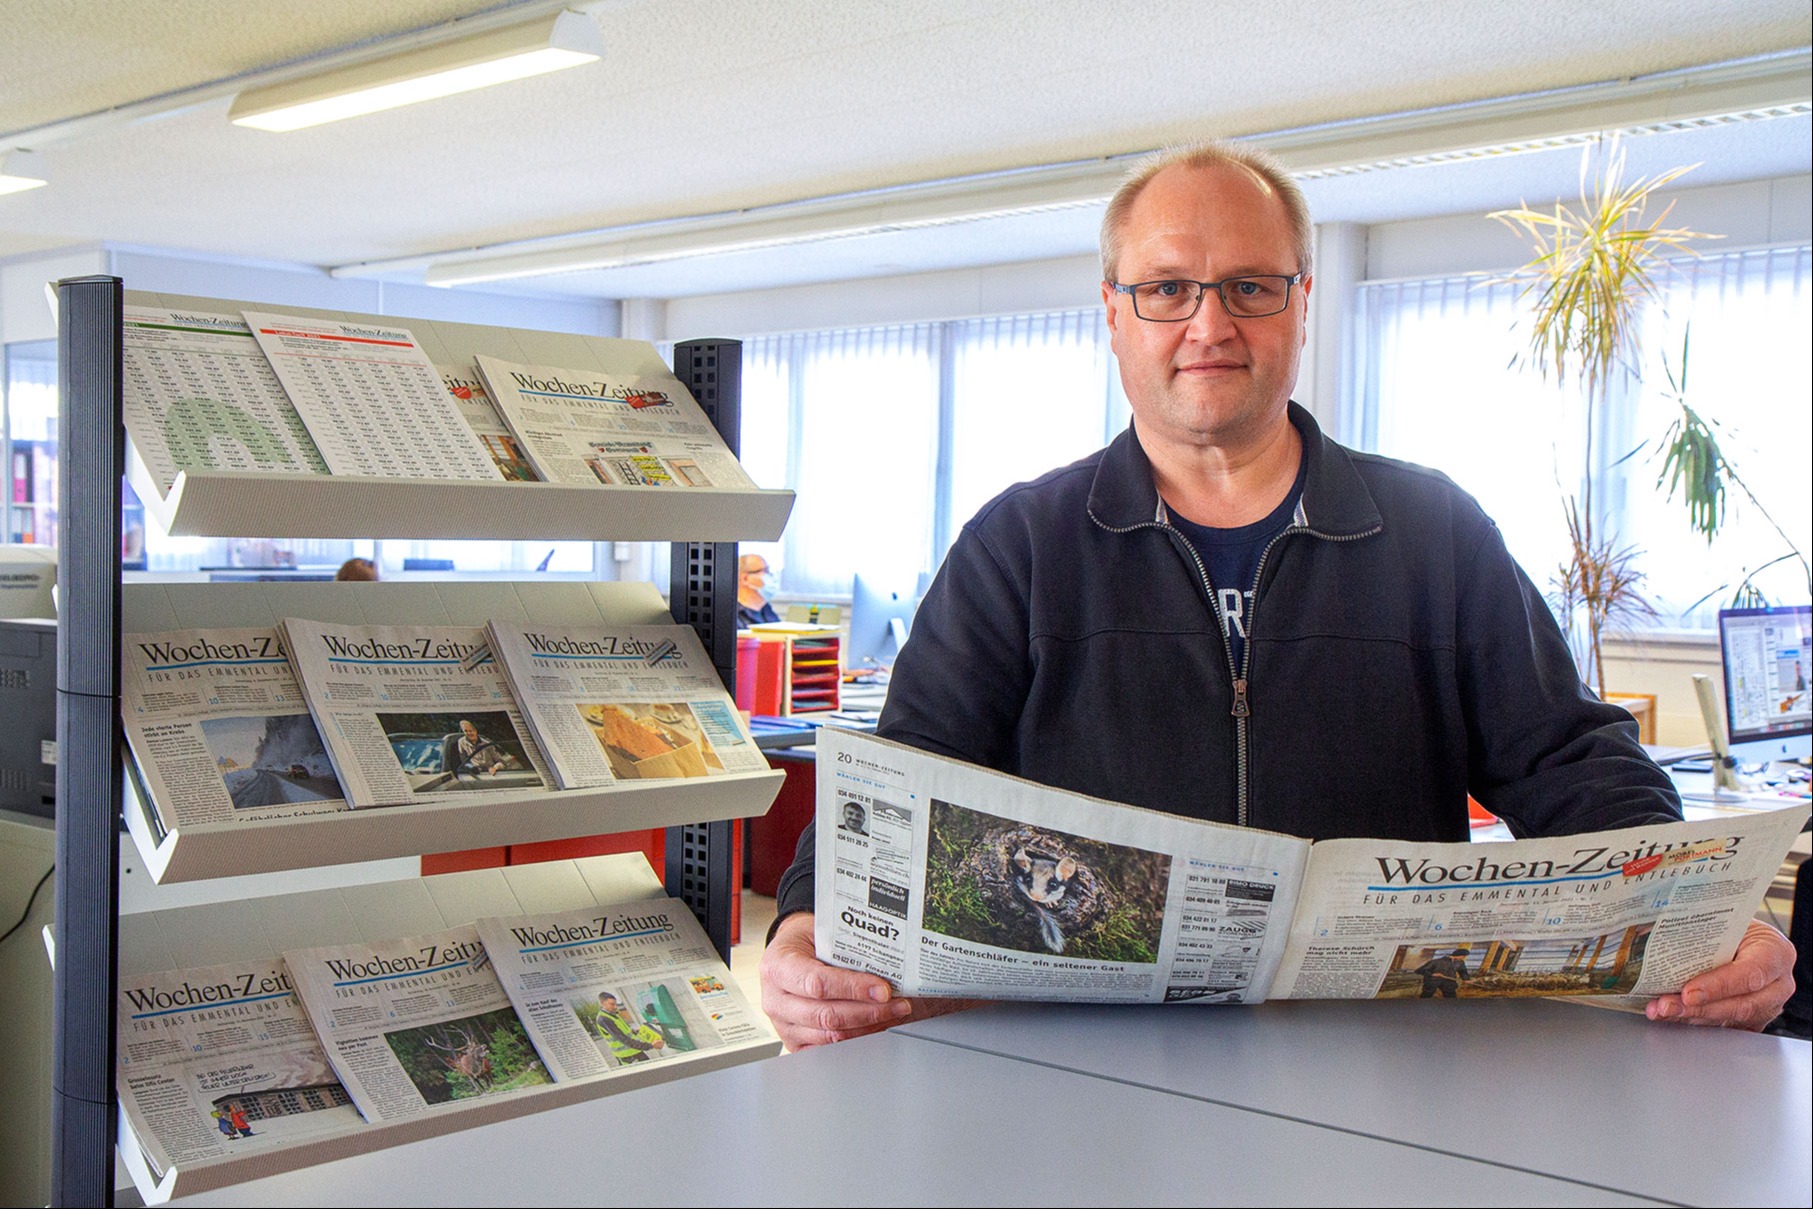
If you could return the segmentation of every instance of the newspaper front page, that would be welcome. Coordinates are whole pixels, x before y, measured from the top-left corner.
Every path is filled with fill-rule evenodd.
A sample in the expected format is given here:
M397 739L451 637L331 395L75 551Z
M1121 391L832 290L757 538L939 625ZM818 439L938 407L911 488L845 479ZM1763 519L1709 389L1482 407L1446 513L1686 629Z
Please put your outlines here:
M1310 844L1297 838L1194 821L1059 791L868 736L829 728L819 731L816 946L823 961L880 975L908 994L1116 1003L1251 1002L1264 998L1283 951Z
M1686 980L1728 961L1809 811L1809 806L1559 838L1487 843L1422 844L1374 839L1311 841L1185 820L1068 793L862 735L827 728L820 732L815 938L820 959L883 976L909 994L1102 1002L1256 1002L1268 998L1394 998L1589 995L1621 1007L1679 989Z
M702 777L742 771L765 771L768 766L694 631L685 625L570 626L493 622L488 629L490 642L561 788L596 787L626 780Z
M1274 998L1445 998L1525 996L1635 997L1638 1002L1678 990L1689 979L1729 960L1809 810L1805 805L1759 814L1507 843L1416 844L1364 839L1322 841L1312 851L1309 876Z
M291 668L282 639L273 628L238 628L127 634L122 642L122 721L129 748L163 827L246 821L346 810L345 794Z
M604 1077L617 1071L677 1060L709 1050L779 1042L760 1014L753 1011L688 907L675 899L651 899L550 914L484 919L475 924L504 986L538 1050L557 1082Z
M121 977L117 1014L118 1056L115 1074L120 1100L141 1149L159 1176L175 1165L288 1145L309 1137L362 1127L358 1112L332 1070L280 959Z
M283 954L290 976L340 1080L367 1121L398 1121L472 1100L551 1083L551 1078L495 974L475 928L468 925L428 935L372 943L289 951Z
M497 662L488 654L483 628L448 626L388 627L343 625L290 618L283 623L297 676L347 795L355 807L402 804L435 795L498 792L518 794L553 787L542 756L529 734Z
M695 488L753 488L753 483L686 388L673 376L623 376L596 371L522 365L480 354L476 360L492 400L544 480L554 483Z

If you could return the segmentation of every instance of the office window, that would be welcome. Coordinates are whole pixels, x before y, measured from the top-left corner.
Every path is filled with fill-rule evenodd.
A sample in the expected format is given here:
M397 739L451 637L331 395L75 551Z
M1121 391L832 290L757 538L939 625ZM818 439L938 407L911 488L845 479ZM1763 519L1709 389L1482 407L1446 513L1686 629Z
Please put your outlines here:
M1786 551L1787 545L1749 501L1734 493L1727 527L1711 547L1689 530L1681 502L1667 500L1656 483L1662 466L1656 449L1675 411L1663 363L1679 368L1683 335L1691 331L1688 401L1722 425L1728 453L1769 512L1803 551L1808 550L1811 506L1806 488L1813 394L1806 334L1813 322L1807 286L1812 249L1802 246L1685 258L1644 321L1644 372L1615 383L1592 463L1594 502L1602 527L1645 552L1639 564L1661 628L1706 628L1744 574ZM1469 491L1498 522L1512 553L1545 591L1567 551L1560 495L1584 487L1580 392L1552 387L1520 363L1528 329L1516 287L1460 278L1365 283L1358 292L1358 347L1349 435L1361 447L1442 469ZM1806 575L1791 561L1774 566L1759 582L1773 599L1805 598Z
M0 541L55 546L57 526L57 373L55 341L15 343L4 347L4 378L0 382L0 443L7 465L7 506L4 524L0 526Z
M846 596L854 574L911 590L919 573L934 569L965 520L1003 488L1093 452L1125 424L1127 414L1098 310L755 338L745 343L742 447L743 464L761 486L791 485L799 497L782 544L748 546L780 569L781 590L793 596Z

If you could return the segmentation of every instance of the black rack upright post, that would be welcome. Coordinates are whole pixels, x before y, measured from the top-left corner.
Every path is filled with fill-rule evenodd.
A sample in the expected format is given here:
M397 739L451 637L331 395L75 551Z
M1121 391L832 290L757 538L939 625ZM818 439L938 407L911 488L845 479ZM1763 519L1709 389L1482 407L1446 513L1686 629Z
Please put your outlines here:
M737 554L736 542L673 542L669 610L676 621L694 627L728 691L735 693ZM741 869L733 869L733 822L725 821L667 828L665 838L665 881L668 891L691 906L725 963L729 963L731 904L741 889ZM682 341L674 350L675 373L705 411L734 456L740 453L741 342L732 340Z
M121 485L124 468L121 380L122 282L114 277L84 277L58 282L59 396L58 544L60 623L58 648L54 1012L51 1203L58 1206L112 1205L117 1101L114 1079L118 881L118 826L123 788L119 749Z

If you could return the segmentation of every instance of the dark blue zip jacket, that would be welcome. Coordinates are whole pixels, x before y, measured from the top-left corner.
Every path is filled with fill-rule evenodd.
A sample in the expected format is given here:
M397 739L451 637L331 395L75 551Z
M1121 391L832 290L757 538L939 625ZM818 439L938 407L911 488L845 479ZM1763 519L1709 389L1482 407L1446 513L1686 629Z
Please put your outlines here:
M1248 618L1247 667L1233 668L1206 577L1186 537L1166 523L1148 461L1131 428L1100 453L1002 493L965 526L921 606L895 668L878 733L892 740L1082 793L1182 815L1319 839L1352 836L1447 842L1467 839L1469 791L1520 835L1569 834L1680 818L1679 801L1668 777L1641 750L1632 716L1584 689L1552 614L1475 501L1438 471L1348 450L1325 438L1306 410L1290 405L1308 462L1298 520L1267 551ZM811 908L812 828L780 886L780 912Z

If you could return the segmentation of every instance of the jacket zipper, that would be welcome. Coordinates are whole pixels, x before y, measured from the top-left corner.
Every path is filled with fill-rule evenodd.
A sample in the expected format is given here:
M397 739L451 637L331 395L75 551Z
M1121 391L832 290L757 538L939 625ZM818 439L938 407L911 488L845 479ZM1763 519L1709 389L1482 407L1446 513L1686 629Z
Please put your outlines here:
M1230 711L1236 730L1236 824L1243 827L1250 826L1249 743L1248 727L1252 712L1249 694L1253 628L1264 571L1271 552L1286 537L1301 533L1331 542L1348 542L1372 536L1382 530L1382 523L1360 533L1345 535L1326 534L1305 525L1288 526L1275 535L1262 551L1253 585L1253 599L1247 609L1244 623L1247 639L1240 666L1235 667L1225 614L1199 553L1185 534L1171 526L1154 520L1124 527L1110 526L1090 513L1091 521L1110 533L1129 533L1140 528L1155 528L1172 536L1188 551L1204 587L1218 626L1232 686L1233 699Z

